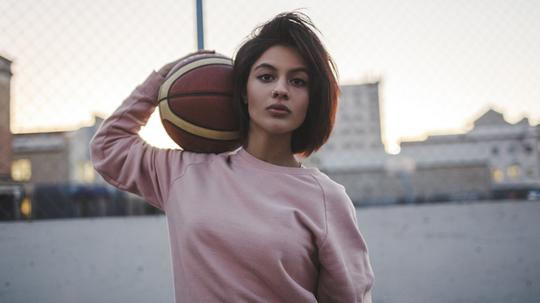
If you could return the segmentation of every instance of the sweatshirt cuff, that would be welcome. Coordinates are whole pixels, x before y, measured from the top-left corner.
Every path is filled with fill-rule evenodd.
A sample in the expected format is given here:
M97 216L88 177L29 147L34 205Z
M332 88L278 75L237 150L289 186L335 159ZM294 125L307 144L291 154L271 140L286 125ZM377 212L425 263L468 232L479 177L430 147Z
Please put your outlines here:
M154 102L154 105L158 106L158 101L157 99L159 94L159 90L160 86L164 83L166 79L159 72L153 71L146 79L138 88L140 92Z

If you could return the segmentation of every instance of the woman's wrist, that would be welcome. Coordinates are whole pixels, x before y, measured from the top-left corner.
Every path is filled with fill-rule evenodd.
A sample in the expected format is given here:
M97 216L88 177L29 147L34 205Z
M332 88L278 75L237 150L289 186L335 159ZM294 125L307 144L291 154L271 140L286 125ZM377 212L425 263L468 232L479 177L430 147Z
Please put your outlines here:
M163 67L156 72L161 75L164 78L166 78L169 72L172 67L171 65L170 67L166 65L166 66Z

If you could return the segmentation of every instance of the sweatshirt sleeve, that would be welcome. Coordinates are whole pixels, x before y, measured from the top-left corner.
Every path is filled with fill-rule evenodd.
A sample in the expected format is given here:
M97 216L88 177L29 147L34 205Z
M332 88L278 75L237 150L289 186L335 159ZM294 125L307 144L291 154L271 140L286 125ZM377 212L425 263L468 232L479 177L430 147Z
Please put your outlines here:
M368 253L368 249L363 237L358 228L354 206L342 186L338 184L338 188L325 191L326 223L326 235L319 249L320 270L319 275L317 297L319 303L353 302L372 303L371 291L374 280L374 276Z
M164 203L167 199L170 183L175 176L181 175L187 166L199 158L198 154L171 149L161 149L148 145L138 134L141 127L145 125L157 105L157 98L159 86L164 82L165 78L157 72L153 72L146 80L134 90L131 94L110 117L105 120L91 141L90 146L91 159L96 170L107 182L122 190L130 192L142 197L155 207L164 210Z

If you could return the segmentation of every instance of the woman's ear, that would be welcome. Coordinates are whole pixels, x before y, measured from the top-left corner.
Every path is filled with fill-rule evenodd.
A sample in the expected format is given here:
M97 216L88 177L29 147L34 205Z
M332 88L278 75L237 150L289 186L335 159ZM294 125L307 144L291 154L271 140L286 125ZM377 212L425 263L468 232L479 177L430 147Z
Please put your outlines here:
M241 97L244 104L247 104L248 102L247 97L245 92L241 94Z

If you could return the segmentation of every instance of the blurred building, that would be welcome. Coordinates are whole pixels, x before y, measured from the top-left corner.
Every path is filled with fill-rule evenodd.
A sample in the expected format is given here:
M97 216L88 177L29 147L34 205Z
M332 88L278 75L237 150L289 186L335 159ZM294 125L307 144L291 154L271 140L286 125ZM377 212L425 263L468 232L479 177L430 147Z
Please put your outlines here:
M21 218L20 206L24 196L24 192L22 186L16 183L11 180L11 163L12 153L11 146L10 113L11 107L10 92L12 72L11 67L12 62L3 56L0 56L0 220L9 220Z
M22 184L32 206L32 218L53 218L122 215L139 215L160 213L157 209L152 207L139 197L118 190L107 183L96 173L90 160L89 143L104 119L95 116L93 125L70 131L28 133L14 134L12 143L13 149L12 176L14 180Z
M528 191L540 189L540 126L531 126L526 118L514 124L505 121L502 114L490 109L473 122L473 128L468 132L462 134L429 136L425 141L401 142L401 154L375 158L372 165L341 167L325 171L334 179L345 186L352 200L358 204L372 204L406 202L425 202L484 199L489 198L526 198Z
M366 168L383 165L387 155L384 150L381 137L381 126L380 113L379 90L380 82L377 82L354 85L346 85L340 86L341 91L341 95L334 129L328 142L316 153L309 158L307 164L316 166L324 170L329 171L361 167Z
M431 136L423 141L401 143L401 151L400 156L410 158L418 165L429 166L440 165L453 166L465 163L484 163L489 172L490 190L494 193L508 191L525 191L540 188L540 125L532 126L526 117L514 124L508 123L504 118L502 114L494 110L489 109L474 121L472 130L464 134Z
M433 163L428 165L418 164L397 155L388 155L386 165L359 168L353 167L345 169L326 171L329 176L337 182L345 186L347 192L353 202L358 205L369 205L403 203L444 202L442 201L471 200L484 199L490 197L490 188L489 171L485 163L455 163L451 164Z
M527 191L540 188L540 126L531 126L526 118L515 124L507 123L501 114L493 110L488 110L473 122L473 129L465 134L429 136L425 141L402 142L400 155L392 155L385 153L381 138L379 82L356 85L342 86L342 94L334 131L328 143L319 151L309 158L307 165L317 166L335 180L345 186L350 197L357 204L372 204L406 202L464 200L504 197L522 198Z
M14 180L31 184L72 183L82 184L97 183L103 182L94 172L90 159L89 150L88 146L93 135L101 123L103 119L96 117L93 125L72 131L44 132L14 134L12 142L13 157L12 166L12 176Z
M88 150L88 143L91 137L92 130L96 128L100 122L99 118L94 125L73 131L43 132L14 134L12 140L12 153L11 175L13 180L23 186L27 202L32 206L29 210L29 216L35 218L71 217L91 213L104 213L106 209L104 198L110 194L105 187L96 186L99 181L93 173L92 165L84 165L89 162L89 155L81 150ZM96 209L88 210L90 205ZM91 204L88 200L93 200Z
M10 178L11 156L11 142L10 119L10 89L12 73L11 70L11 61L1 56L0 57L0 181L8 181Z
M151 207L141 199L133 195L122 192L109 185L96 173L90 160L89 142L101 124L103 119L95 117L93 125L70 131L43 132L12 134L10 130L11 76L11 61L0 55L0 220L15 220L23 218L51 218L112 215L134 215L159 213L156 208Z
M41 133L33 133L15 134L13 140L13 154L12 175L14 180L30 184L45 183L62 183L69 182L70 178L69 171L69 161L68 136L66 132L45 132Z

